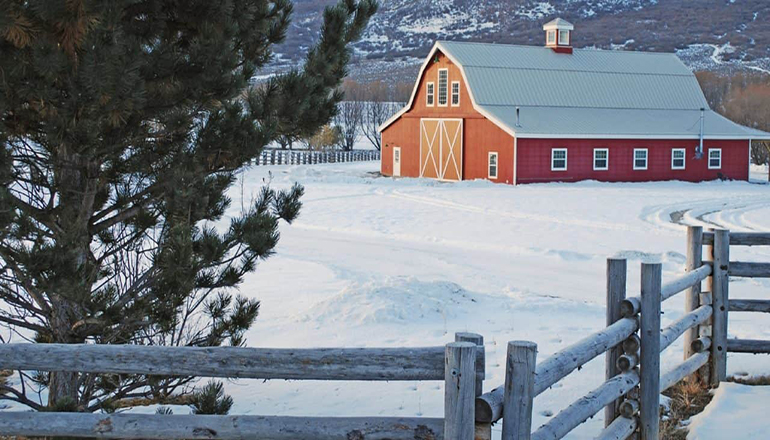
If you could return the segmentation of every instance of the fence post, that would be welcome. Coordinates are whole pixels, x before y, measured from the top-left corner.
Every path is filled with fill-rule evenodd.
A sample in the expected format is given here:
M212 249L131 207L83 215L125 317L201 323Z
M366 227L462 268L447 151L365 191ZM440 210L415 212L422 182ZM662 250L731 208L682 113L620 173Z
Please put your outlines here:
M689 226L687 232L687 250L686 271L690 272L702 267L703 235L703 228L699 226ZM689 313L697 309L700 305L701 283L697 283L692 287L685 291L685 314ZM696 353L691 348L692 342L700 337L700 328L697 326L686 331L683 336L684 352L684 361ZM688 380L697 381L698 377L697 373L691 376Z
M474 411L476 379L475 381L476 344L469 342L454 342L446 345L445 354L445 367L444 440L473 440L475 422Z
M506 372L504 388L502 440L529 440L532 432L532 418L537 347L535 343L527 341L512 341L508 343L506 363Z
M606 282L606 324L608 327L617 321L622 318L621 305L626 296L627 264L626 259L607 259ZM617 360L623 353L623 347L621 345L607 351L605 358L605 379L608 380L615 376L619 373L616 366ZM620 398L605 407L605 427L609 426L612 422L619 414L619 406L624 399Z
M729 274L728 276L730 253L730 239L728 230L720 229L714 231L714 245L712 249L713 272L712 285L712 308L713 312L712 325L710 368L709 384L714 388L726 379L726 358L727 341L729 284Z
M476 371L475 397L479 397L483 392L483 385L485 369L485 358L484 339L482 335L473 333L459 332L455 334L455 342L470 342L476 345L481 354L477 354ZM491 423L483 423L475 422L475 440L487 440L491 439Z
M660 410L659 406L660 386L660 334L661 330L660 321L662 277L662 267L661 263L653 264L647 264L643 263L641 269L641 305L640 328L641 337L640 358L640 422L641 440L659 440L659 418Z

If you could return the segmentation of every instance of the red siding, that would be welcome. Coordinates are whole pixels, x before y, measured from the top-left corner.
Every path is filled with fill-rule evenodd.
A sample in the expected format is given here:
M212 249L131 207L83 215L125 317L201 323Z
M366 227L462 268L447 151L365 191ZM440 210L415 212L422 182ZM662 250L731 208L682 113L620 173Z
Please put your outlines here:
M748 180L749 155L748 140L735 140L708 141L704 143L705 156L699 160L693 159L695 147L699 142L695 140L614 140L554 139L519 139L517 147L518 167L517 183L530 183L556 181L575 181L591 179L602 181L644 181L667 180L699 181L716 179L721 177L739 180ZM551 148L568 148L568 169L564 171L551 171ZM609 148L609 169L605 171L593 171L593 152L594 148ZM671 170L671 151L674 147L687 149L686 160L686 168L682 170ZM633 170L633 152L634 148L648 148L648 170ZM709 148L722 148L722 169L707 169L707 156Z
M488 177L488 152L498 152L498 178L493 181L512 183L513 173L513 137L485 118L473 108L467 88L459 68L442 54L438 52L438 62L430 64L425 70L420 82L412 108L382 132L382 148L381 173L388 176L393 174L393 147L400 147L402 156L401 169L401 177L419 177L420 118L463 118L463 179L468 180ZM448 68L449 105L438 107L438 69ZM460 106L451 107L451 85L453 81L460 81ZM433 82L435 89L435 101L432 107L426 106L425 82Z

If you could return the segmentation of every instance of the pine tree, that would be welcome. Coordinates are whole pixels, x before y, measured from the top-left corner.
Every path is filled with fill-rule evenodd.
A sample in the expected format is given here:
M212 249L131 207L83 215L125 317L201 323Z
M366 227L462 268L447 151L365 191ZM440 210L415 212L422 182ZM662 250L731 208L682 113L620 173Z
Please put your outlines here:
M342 93L338 90L350 59L349 44L358 39L377 6L375 0L342 0L324 11L324 22L317 45L310 49L302 67L274 77L260 86L249 87L249 81L271 58L271 48L285 38L293 8L290 0L64 0L41 2L0 0L0 323L22 337L41 343L143 344L185 346L243 345L245 332L258 316L259 303L234 292L244 276L274 252L280 220L291 221L299 214L302 187L281 191L264 188L257 200L223 230L213 228L231 204L226 194L239 172L269 143L284 133L313 133L333 118ZM13 399L36 409L73 408L82 411L111 410L132 404L175 403L181 395L190 398L192 378L64 373L41 373L24 378L48 388L48 405L40 405L26 396L23 389L0 386L0 398Z

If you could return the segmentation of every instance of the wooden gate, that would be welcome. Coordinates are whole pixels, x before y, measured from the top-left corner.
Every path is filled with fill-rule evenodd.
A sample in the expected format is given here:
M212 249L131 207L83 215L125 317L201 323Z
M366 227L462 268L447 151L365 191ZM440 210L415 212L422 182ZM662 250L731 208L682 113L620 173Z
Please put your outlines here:
M463 137L463 119L421 119L420 128L420 177L426 177L444 180L458 181L462 179Z

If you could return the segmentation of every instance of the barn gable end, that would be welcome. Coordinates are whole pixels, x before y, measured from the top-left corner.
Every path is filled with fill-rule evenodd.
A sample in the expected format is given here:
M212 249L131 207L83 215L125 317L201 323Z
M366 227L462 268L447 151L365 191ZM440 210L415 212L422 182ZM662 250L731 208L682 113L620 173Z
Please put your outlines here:
M423 147L421 155L421 145L429 142L440 143L441 139L432 140L442 120L448 121L442 128L453 143L462 142L463 154L454 161L442 154L448 162L444 180L457 180L455 165L459 168L460 177L465 180L490 178L488 163L490 153L497 155L496 177L492 176L491 181L513 183L513 137L474 108L473 99L461 68L436 46L422 67L409 104L381 128L383 150L382 154L381 173L389 176L394 174L394 148L399 150L401 163L399 176L410 177L438 177L442 155L436 146L433 156L439 161L435 165L431 162L434 158ZM441 105L439 101L439 75L443 70L447 76L447 105ZM453 103L452 87L457 87L459 92L459 103ZM429 104L427 89L431 83L433 88L433 104ZM458 133L457 120L461 121L460 139L455 141L454 136Z

